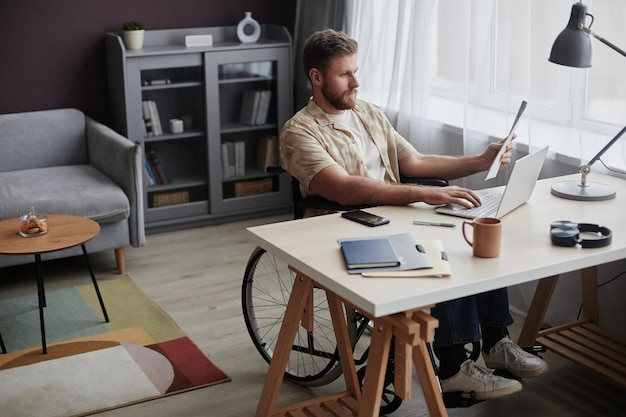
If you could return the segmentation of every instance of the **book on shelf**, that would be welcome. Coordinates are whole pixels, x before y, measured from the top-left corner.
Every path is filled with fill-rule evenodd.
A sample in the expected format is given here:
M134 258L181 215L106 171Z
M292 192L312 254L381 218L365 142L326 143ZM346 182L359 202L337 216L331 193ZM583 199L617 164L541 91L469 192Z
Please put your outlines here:
M235 156L236 160L235 167L236 175L241 176L245 175L245 141L236 141L235 144Z
M148 100L144 100L142 103L142 109L144 132L144 137L149 137L154 136L154 132L153 125L150 112L150 106Z
M259 92L260 94L259 103L257 111L256 120L256 124L259 125L267 123L268 116L270 104L272 96L272 90L264 90Z
M240 141L233 140L229 141L226 141L221 144L222 158L222 171L224 179L236 176L241 176L245 175L245 141Z
M171 180L168 175L164 167L162 158L157 148L150 146L146 147L146 155L158 184L162 185L171 183Z
M225 142L221 144L222 158L222 173L224 178L229 178L235 176L235 164L233 144L232 142Z
M248 125L259 125L264 124L267 122L272 96L272 90L248 90L244 92L242 99L239 122Z
M148 180L148 185L153 185L158 184L158 182L155 176L150 163L147 157L148 156L144 157L144 166Z
M278 163L278 139L276 135L264 135L259 141L257 156L257 167L261 172L266 172L268 166L276 166Z
M147 137L153 136L157 136L163 134L159 115L157 106L155 101L151 100L142 100L142 110L144 122L144 135Z
M234 165L234 161L231 161L230 157L231 153L228 148L230 144L225 142L221 144L221 152L222 172L223 178L228 178L234 176L235 169Z
M161 135L163 134L162 125L161 127L160 117L157 106L156 102L154 100L150 100L150 107L151 115L154 127L155 134L156 136Z
M260 100L261 96L258 91L254 90L248 90L244 92L241 103L241 107L239 121L241 124L252 125L256 125L256 118L258 110Z
M346 265L348 269L394 267L400 265L400 261L389 239L385 237L379 238L368 238L358 239L340 240L339 243L344 259Z

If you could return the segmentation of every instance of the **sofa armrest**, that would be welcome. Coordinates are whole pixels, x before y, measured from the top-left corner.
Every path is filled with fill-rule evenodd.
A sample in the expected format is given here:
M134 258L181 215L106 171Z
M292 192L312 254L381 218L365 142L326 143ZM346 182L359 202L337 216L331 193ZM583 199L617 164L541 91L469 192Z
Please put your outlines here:
M142 178L143 160L140 146L106 126L86 116L86 132L87 148L89 163L110 178L123 189L130 202L130 209L129 228L131 245L135 247L145 245L145 234L143 204L143 185Z

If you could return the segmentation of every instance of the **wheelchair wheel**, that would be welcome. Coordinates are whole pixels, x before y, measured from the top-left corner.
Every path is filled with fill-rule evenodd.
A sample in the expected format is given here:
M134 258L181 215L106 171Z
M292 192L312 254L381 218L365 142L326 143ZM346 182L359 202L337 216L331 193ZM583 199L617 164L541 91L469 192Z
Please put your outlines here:
M396 395L393 384L394 380L394 375L393 368L388 368L385 375L384 383L381 402L379 410L379 415L387 415L396 411L401 406L403 399ZM357 376L362 389L366 369L366 366L362 366L357 372Z
M250 336L255 346L266 362L271 361L291 290L295 274L289 269L287 264L261 248L256 248L250 257L245 272L242 288L242 305L245 322ZM325 385L337 379L342 374L336 342L325 294L322 290L314 289L314 312L314 329L311 333L300 327L296 335L285 374L285 378L300 385L312 387Z

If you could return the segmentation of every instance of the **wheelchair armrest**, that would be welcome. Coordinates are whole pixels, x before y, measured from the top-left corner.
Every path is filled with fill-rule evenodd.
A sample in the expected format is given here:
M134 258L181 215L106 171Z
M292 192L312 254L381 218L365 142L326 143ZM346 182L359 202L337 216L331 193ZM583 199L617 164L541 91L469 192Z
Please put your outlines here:
M298 207L302 209L317 209L335 211L347 211L356 209L360 209L369 207L373 207L375 205L342 205L338 203L325 199L321 197L309 197L307 198L302 198L298 203Z
M271 174L279 174L287 172L279 165L273 166L275 165L271 165L266 167L266 173Z

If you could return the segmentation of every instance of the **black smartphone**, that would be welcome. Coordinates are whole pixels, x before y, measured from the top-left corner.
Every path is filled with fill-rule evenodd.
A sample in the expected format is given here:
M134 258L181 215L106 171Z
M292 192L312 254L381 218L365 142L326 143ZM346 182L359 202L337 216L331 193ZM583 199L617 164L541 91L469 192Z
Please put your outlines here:
M341 214L341 216L347 219L372 227L386 224L390 222L390 220L386 218L377 215L361 210L356 210L346 211Z

